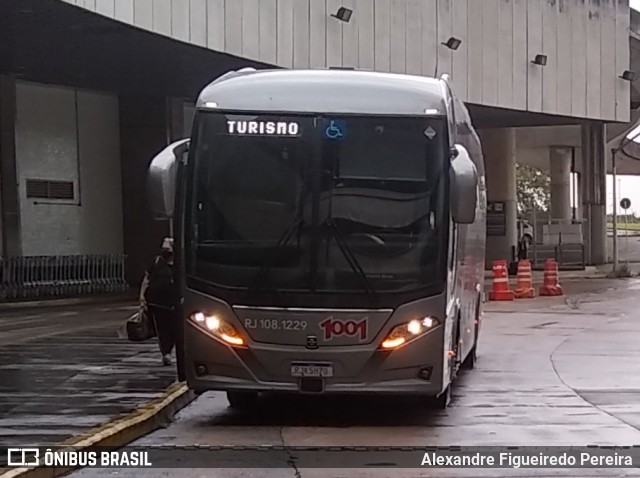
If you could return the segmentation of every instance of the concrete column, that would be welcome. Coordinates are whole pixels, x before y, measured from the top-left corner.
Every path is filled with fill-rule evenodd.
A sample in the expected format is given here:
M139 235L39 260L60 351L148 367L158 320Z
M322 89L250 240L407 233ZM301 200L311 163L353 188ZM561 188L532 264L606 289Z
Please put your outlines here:
M580 220L584 217L583 213L582 186L582 173L576 173L575 196L575 219ZM576 159L581 157L576 150Z
M16 102L16 87L15 80L12 76L0 75L0 255L7 256L21 256L21 240L19 194L15 140Z
M582 162L581 189L583 204L583 216L585 223L584 231L585 245L585 261L591 265L606 264L607 256L606 225L606 161L604 124L592 122L582 125Z
M572 218L571 201L571 189L570 185L571 179L571 158L571 148L552 147L550 149L550 211L552 219L563 219L568 220Z
M150 265L154 255L158 253L163 237L168 234L168 223L154 221L147 199L147 172L150 161L168 143L169 131L166 119L167 105L165 98L159 97L129 96L119 96L120 114L120 129L124 235L124 251L127 256L126 269L126 279L131 286L135 287L139 285L145 270Z
M517 243L517 199L515 150L516 146L515 135L515 130L510 129L488 129L480 131L480 135L485 162L487 187L488 212L487 225L486 268L490 268L494 260L504 260L511 261L513 257L513 249Z
M135 287L139 284L144 272L160 249L162 238L170 234L170 221L155 221L148 203L147 188L147 175L148 167L153 157L171 142L183 138L183 101L159 97L158 96L119 96L120 114L120 131L124 234L124 249L127 256L126 271L126 278L129 284Z

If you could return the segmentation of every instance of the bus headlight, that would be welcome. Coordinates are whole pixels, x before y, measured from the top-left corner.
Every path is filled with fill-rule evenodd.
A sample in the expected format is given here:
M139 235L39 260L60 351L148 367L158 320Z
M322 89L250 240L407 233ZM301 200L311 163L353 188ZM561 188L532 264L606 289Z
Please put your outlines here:
M193 322L206 331L223 341L234 346L241 346L245 345L245 341L233 326L215 315L208 315L202 312L198 312L191 315L190 318Z
M385 339L381 344L381 349L394 349L399 347L418 337L423 335L437 327L440 323L435 317L426 317L422 319L416 319L406 323L394 327Z

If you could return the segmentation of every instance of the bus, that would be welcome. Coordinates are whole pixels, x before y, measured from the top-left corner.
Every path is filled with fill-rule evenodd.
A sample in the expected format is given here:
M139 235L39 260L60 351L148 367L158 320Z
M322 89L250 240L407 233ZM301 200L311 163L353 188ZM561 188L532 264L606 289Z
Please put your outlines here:
M425 402L443 408L449 405L451 387L461 367L473 368L476 360L483 298L486 200L483 157L480 143L464 103L455 96L448 77L436 78L343 69L307 70L241 70L225 74L204 88L198 98L191 137L167 146L150 164L148 184L151 203L157 218L172 218L176 264L182 295L178 362L179 374L194 392L225 391L231 408L252 408L262 392L288 392L310 394L400 394L421 396Z

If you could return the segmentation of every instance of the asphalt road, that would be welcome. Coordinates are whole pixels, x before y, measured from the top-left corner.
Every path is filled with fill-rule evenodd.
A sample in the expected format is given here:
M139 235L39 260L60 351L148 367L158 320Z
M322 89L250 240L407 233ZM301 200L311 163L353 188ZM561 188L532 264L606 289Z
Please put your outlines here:
M413 400L394 397L284 398L267 396L254 412L231 412L222 393L206 393L180 413L173 424L138 441L135 445L343 446L514 445L619 445L640 444L640 294L640 281L617 282L599 281L589 284L594 293L579 294L569 298L537 299L525 302L489 304L481 340L480 360L476 369L462 375L456 385L451 406L447 411L429 411ZM563 470L415 469L299 469L284 455L275 455L260 468L248 468L247 454L242 454L225 469L185 469L193 464L180 462L180 453L175 453L175 469L85 469L72 474L73 478L196 477L330 477L363 476L425 477L530 476L543 477L640 476L640 470L584 469Z
M636 233L625 236L625 231L620 231L618 239L619 257L620 261L627 261L636 263L640 263L640 234ZM612 236L608 234L608 248L610 260L612 260L613 240Z

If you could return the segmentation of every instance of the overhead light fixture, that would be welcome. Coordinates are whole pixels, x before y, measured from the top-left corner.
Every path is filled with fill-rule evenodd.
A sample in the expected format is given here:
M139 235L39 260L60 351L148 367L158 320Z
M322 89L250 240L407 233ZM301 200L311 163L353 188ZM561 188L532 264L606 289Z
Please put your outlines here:
M537 54L532 62L534 64L541 66L546 66L547 64L547 55L539 54Z
M462 42L460 39L454 37L450 37L447 41L442 43L442 45L446 46L450 49L455 51L456 50L457 50Z
M354 12L350 9L344 7L340 7L337 12L337 13L330 15L335 18L348 24L353 13Z
M621 79L631 82L635 81L636 77L636 73L632 71L626 70L618 77Z

